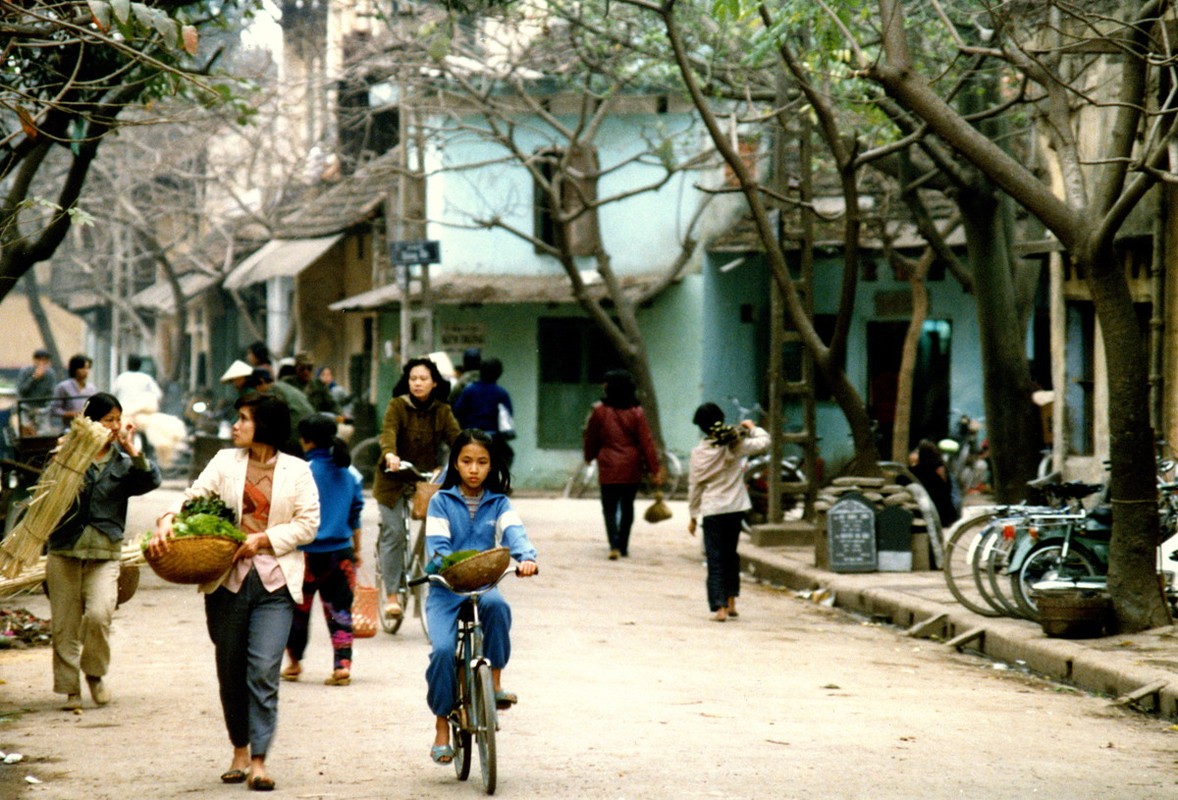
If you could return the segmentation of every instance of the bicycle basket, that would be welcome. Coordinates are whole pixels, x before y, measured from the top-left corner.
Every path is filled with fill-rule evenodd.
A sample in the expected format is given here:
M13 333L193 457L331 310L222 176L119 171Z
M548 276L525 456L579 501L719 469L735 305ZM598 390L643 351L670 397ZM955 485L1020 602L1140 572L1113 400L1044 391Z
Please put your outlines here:
M440 575L457 591L472 591L495 581L507 568L510 562L509 548L500 547L485 551L452 565L441 571Z
M442 487L437 483L418 482L415 486L411 508L411 518L415 520L422 520L426 518L429 504L432 496Z

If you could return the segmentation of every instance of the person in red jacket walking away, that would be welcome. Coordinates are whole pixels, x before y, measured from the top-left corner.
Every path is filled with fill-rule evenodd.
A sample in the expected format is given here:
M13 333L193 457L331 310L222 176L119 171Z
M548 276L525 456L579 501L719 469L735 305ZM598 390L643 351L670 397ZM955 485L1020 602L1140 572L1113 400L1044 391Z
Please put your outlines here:
M657 452L646 416L637 398L634 380L626 370L611 370L604 375L604 398L593 406L584 433L583 455L586 462L597 460L601 499L609 546L609 560L628 556L628 546L634 515L634 501L641 482L644 465L656 486L662 484L662 476Z

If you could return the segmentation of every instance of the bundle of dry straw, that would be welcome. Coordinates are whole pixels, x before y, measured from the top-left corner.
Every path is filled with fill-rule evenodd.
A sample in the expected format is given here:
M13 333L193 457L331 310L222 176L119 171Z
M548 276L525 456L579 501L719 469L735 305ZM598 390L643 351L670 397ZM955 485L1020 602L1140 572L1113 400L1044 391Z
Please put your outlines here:
M98 422L79 416L74 419L68 432L57 449L33 490L25 515L0 545L0 575L13 579L26 567L35 563L40 556L45 542L79 495L87 468L92 464L96 455L110 439L110 430Z
M32 566L25 567L19 576L11 578L0 578L0 600L31 592L38 591L41 585L46 580L46 557L41 555ZM137 542L124 544L120 560L125 566L138 566L146 563L142 550Z

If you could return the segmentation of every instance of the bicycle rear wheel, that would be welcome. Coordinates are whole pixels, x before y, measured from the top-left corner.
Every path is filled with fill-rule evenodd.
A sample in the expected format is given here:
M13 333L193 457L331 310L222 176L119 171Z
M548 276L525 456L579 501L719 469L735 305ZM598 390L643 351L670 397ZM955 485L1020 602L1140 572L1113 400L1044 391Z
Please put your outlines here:
M489 796L495 792L497 778L496 745L497 712L490 664L483 663L477 667L474 688L473 708L475 717L475 737L478 748L484 789Z
M597 473L597 464L595 460L587 463L582 462L566 483L563 490L563 498L580 498L586 495L595 481Z
M450 723L452 747L454 752L453 763L457 779L463 781L468 779L471 766L471 734L460 727L452 716Z
M986 529L997 517L997 513L986 513L959 523L945 544L943 569L948 587L953 596L966 608L979 615L991 617L999 615L977 590L973 575L972 561L979 539Z

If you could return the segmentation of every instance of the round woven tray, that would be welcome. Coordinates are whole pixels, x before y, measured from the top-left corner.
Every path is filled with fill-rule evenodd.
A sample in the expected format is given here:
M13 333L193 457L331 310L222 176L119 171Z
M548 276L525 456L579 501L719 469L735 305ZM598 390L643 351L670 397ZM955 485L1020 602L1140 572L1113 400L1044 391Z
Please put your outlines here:
M442 570L440 574L452 588L458 591L472 591L495 581L507 568L510 562L509 548L499 547L482 552Z
M239 546L238 542L220 536L191 536L170 540L168 550L160 556L154 557L145 550L146 561L156 574L167 581L183 584L205 583L219 577L228 569Z
M121 563L117 581L117 593L116 606L120 606L130 600L134 595L139 585L140 573L138 566L134 564Z

